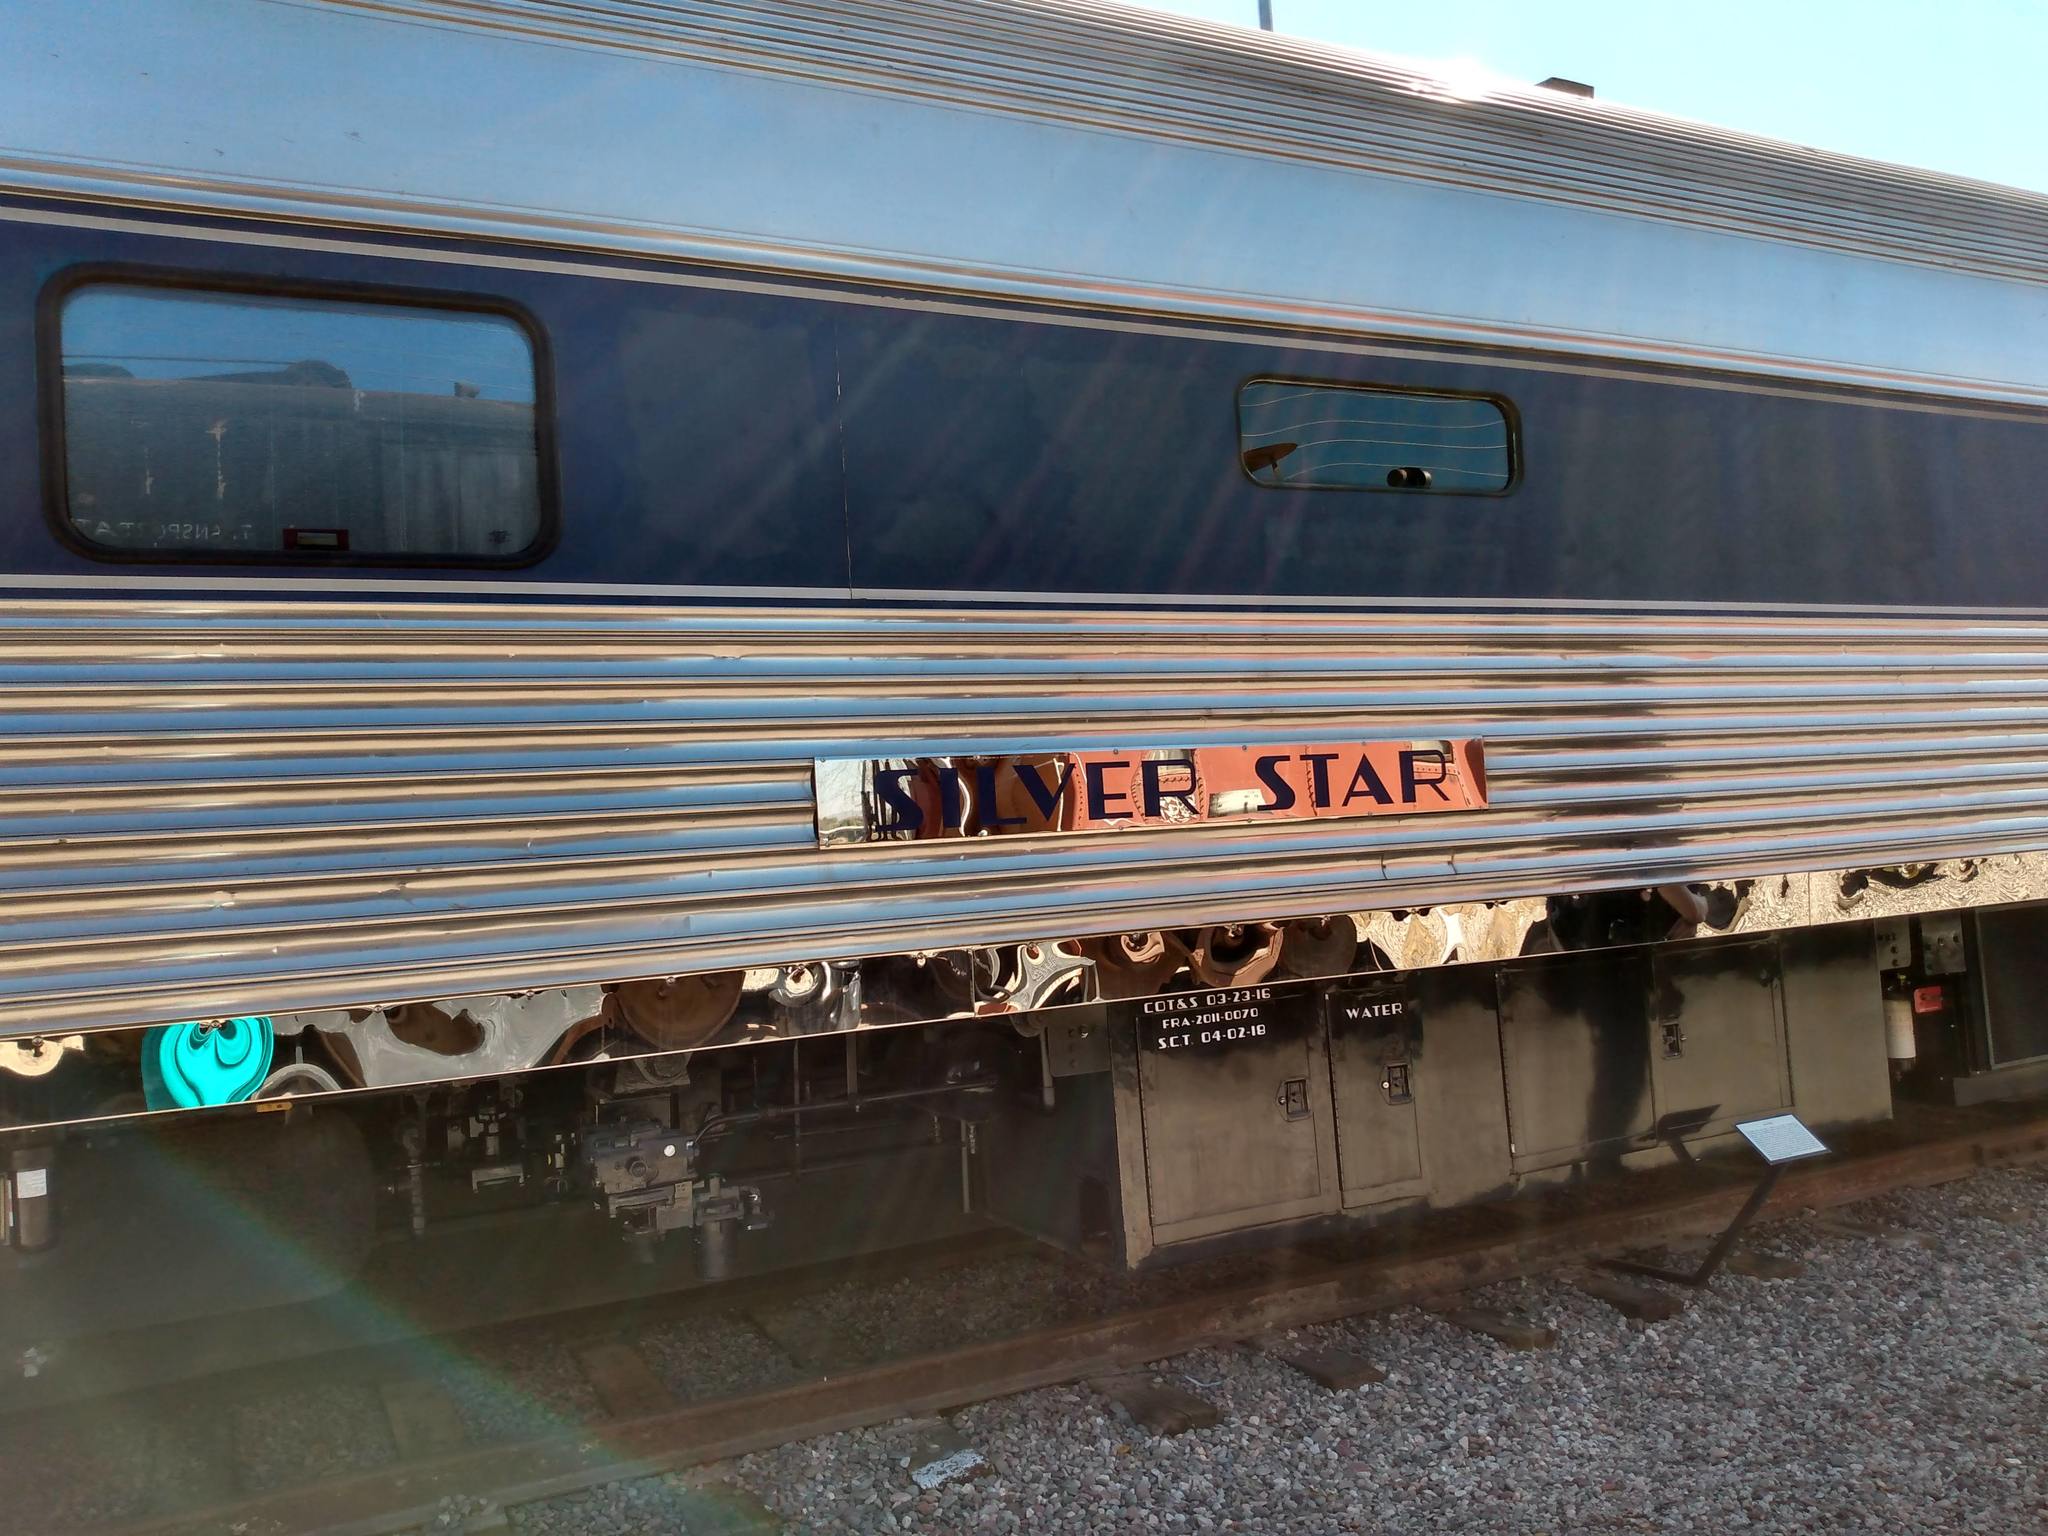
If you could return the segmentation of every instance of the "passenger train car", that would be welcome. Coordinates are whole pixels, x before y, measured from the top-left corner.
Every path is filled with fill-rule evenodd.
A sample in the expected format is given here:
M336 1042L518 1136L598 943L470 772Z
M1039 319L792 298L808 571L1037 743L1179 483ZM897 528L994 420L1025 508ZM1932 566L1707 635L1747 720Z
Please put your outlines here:
M2042 1089L2048 1030L2036 1007L2048 882L2048 201L1586 100L1088 0L201 0L53 8L5 0L15 61L0 110L0 1137L6 1345L288 1299L344 1283L374 1244L493 1212L572 1204L714 1277L876 1241L964 1211L1129 1265L1492 1198L1723 1146L1738 1120L1788 1109L1821 1128L1884 1118L1898 1093L1970 1099ZM881 1169L902 1210L861 1205Z

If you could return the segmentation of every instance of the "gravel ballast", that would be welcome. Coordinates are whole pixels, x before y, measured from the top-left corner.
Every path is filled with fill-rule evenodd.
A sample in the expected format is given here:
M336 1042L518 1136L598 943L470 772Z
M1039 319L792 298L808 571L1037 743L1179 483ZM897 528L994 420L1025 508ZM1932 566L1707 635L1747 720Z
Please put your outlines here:
M792 1532L1543 1532L1718 1531L2027 1532L2048 1529L2048 1264L2048 1184L2035 1174L1988 1173L1959 1184L1872 1200L1848 1214L1905 1231L1857 1237L1804 1218L1766 1228L1758 1244L1802 1256L1805 1273L1787 1281L1723 1275L1668 1322L1631 1323L1560 1276L1490 1288L1464 1300L1554 1325L1560 1338L1553 1349L1518 1353L1415 1308L1297 1332L1296 1341L1344 1346L1385 1367L1384 1382L1332 1393L1270 1356L1236 1348L1201 1351L1154 1367L1156 1378L1197 1391L1221 1410L1216 1426L1161 1439L1124 1422L1104 1398L1078 1384L963 1409L951 1422L994 1468L924 1493L908 1477L902 1424L793 1444L734 1463L735 1492L755 1495ZM715 1530L680 1478L646 1479L511 1511L514 1528L528 1532Z

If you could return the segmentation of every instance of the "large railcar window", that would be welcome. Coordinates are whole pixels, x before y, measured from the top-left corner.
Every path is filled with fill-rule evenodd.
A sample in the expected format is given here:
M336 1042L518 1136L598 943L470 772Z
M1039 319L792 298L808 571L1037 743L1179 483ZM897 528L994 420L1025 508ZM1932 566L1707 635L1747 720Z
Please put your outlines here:
M491 563L518 558L536 546L542 531L534 350L524 329L506 315L388 304L95 283L69 293L58 312L66 518L83 544L106 552L179 558L386 559Z
M1274 380L1258 380L1243 385L1239 394L1240 454L1245 471L1260 484L1292 488L1497 493L1507 489L1513 471L1508 417L1495 400Z

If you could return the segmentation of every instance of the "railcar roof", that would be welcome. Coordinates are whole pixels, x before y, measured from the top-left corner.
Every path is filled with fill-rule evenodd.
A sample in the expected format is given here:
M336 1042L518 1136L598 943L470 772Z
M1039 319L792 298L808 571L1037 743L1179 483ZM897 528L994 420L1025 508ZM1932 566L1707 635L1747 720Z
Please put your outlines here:
M2048 197L1759 138L1531 85L1436 78L1414 63L1097 0L196 0L169 11L140 0L67 8L0 0L0 17L20 57L45 61L0 95L0 189L355 227L471 236L1168 313L1573 351L2034 401L2048 397L2040 284L2048 281Z
M1592 206L1845 249L2039 279L2047 275L2048 197L1983 182L1852 157L1497 78L1440 78L1424 63L1096 0L293 0L411 24L709 65L1173 141ZM178 140L172 133L135 157L147 165ZM0 169L23 168L33 155L0 153ZM236 81L223 72L217 87L231 105ZM203 32L206 19L195 11L189 32ZM337 108L309 102L314 118Z
M376 0L325 0L385 14L777 73L1069 123L1614 209L1915 260L1953 260L2008 275L2047 277L2048 198L2003 186L1842 155L1491 77L1439 78L1422 63L1097 0Z

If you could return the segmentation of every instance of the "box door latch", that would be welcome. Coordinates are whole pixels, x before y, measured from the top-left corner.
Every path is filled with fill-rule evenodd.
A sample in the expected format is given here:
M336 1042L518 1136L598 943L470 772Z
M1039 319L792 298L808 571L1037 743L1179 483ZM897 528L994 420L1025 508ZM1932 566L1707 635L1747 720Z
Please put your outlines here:
M1276 1099L1283 1109L1285 1118L1290 1121L1304 1119L1310 1115L1308 1091L1308 1080L1304 1078L1291 1078L1283 1081Z

